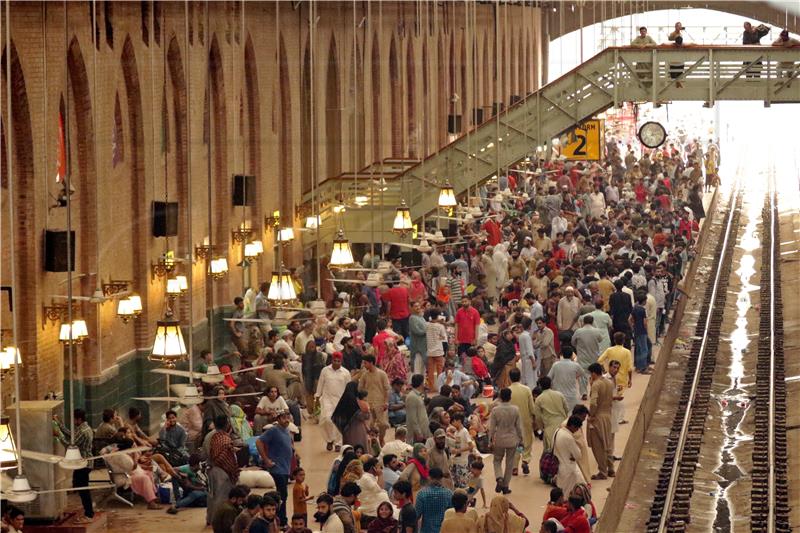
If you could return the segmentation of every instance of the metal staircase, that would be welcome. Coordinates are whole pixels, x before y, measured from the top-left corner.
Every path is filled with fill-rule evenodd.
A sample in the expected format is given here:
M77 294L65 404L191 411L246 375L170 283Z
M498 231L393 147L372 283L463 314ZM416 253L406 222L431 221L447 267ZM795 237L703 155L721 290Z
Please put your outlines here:
M322 226L318 232L306 232L304 242L310 246L316 237L329 244L340 222L353 243L397 241L391 233L394 210L402 196L410 206L412 219L417 220L437 210L438 188L445 178L449 179L457 195L462 195L496 175L498 171L521 160L582 121L624 101L645 102L698 101L710 107L718 100L761 100L765 103L800 103L800 49L765 46L663 46L652 48L608 48L561 77L487 120L425 159L393 175L362 173L325 180L316 190L316 200L322 208ZM355 194L367 197L366 205L354 207ZM347 205L345 213L334 215L334 207ZM302 202L311 203L311 194L306 194Z

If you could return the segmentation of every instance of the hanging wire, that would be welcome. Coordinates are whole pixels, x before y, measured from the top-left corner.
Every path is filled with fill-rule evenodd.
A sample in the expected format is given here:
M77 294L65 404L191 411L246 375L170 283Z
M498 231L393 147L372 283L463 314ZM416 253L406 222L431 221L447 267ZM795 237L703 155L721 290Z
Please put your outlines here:
M211 41L209 3L205 2L205 29L206 35L204 51L205 55L204 60L206 63L206 107L205 112L208 116L207 133L207 158L206 162L207 178L207 214L210 250L214 250L214 233L213 218L211 158L212 156L212 125L211 102L212 98L211 91L211 63L210 59ZM206 284L212 283L207 292L209 300L209 307L212 318L214 310L214 289L213 282L209 282L209 278L206 274ZM214 319L208 321L209 329L209 349L213 356L214 353ZM209 255L210 259L214 255L213 252Z
M194 271L193 256L192 205L192 183L191 174L192 162L191 153L192 141L190 116L187 116L186 124L187 134L187 157L186 174L187 206L186 210L187 216L188 249L186 258L188 265L187 282L189 323L188 324L188 355L189 373L193 372L193 332L194 328L193 311L193 283ZM189 0L185 0L184 5L185 31L184 37L186 64L189 66L191 57L189 43ZM191 114L191 68L186 68L186 88L185 93L187 114Z
M49 42L47 36L47 8L48 2L42 2L42 63L44 87L49 87L48 83L47 56L47 45ZM42 177L44 185L45 197L45 230L49 228L50 211L49 200L50 198L47 167L48 169L48 159L47 150L42 150L43 163L42 168L43 168ZM43 117L47 117L48 113L48 90L43 91ZM47 128L42 128L42 146L47 146Z
M96 219L99 221L100 217L99 208L99 198L100 194L99 181L97 175L99 168L97 142L97 116L100 105L96 103L100 100L100 95L97 89L97 56L98 42L96 0L92 0L92 42L93 46L92 50L93 72L92 82L93 84L93 94L95 101L95 108L92 113L92 124L93 136L92 140L95 171L95 176L94 183L95 189L94 206ZM95 223L96 271L96 281L95 286L97 290L102 292L101 287L100 238L100 223ZM103 368L102 361L102 335L97 335L96 342L96 355L99 360L98 368ZM100 331L101 320L100 313L96 311L95 318L97 331Z
M73 314L73 297L72 274L74 266L72 262L72 248L74 244L72 240L72 218L71 181L72 177L71 168L71 138L69 120L69 106L71 82L69 78L68 65L69 46L68 41L68 17L67 4L66 0L63 5L64 11L64 32L65 54L67 61L64 62L65 72L65 80L67 88L67 97L65 101L65 115L64 119L65 127L66 174L64 181L67 201L66 202L67 235L66 239L67 257L67 316L69 325L70 323L67 349L68 353L69 383L69 392L71 405L74 399L74 381L73 377L74 369ZM71 406L73 413L69 413L70 425L70 444L74 445L75 430L74 425L74 405ZM8 8L9 2L7 0L6 5L8 19ZM9 160L9 171L12 165Z
M322 285L320 255L320 234L321 216L317 189L318 181L315 127L316 123L315 100L315 55L316 7L316 3L312 0L309 4L309 96L310 114L309 139L311 146L311 163L312 199L312 208L316 217L316 236L315 243L317 300L322 298ZM340 103L336 102L337 108Z
M16 244L17 226L15 218L15 189L16 181L13 171L12 147L13 143L12 111L11 37L10 2L6 1L5 5L6 31L6 58L7 122L6 133L7 137L6 148L10 228L11 238L10 261L10 270L13 289L16 289ZM15 412L17 435L17 476L23 476L23 460L21 452L23 448L22 439L21 423L20 364L20 360L18 357L15 361L14 377L15 391ZM12 327L13 345L19 354L17 313L15 309L12 313ZM13 290L11 294L17 294L17 290Z

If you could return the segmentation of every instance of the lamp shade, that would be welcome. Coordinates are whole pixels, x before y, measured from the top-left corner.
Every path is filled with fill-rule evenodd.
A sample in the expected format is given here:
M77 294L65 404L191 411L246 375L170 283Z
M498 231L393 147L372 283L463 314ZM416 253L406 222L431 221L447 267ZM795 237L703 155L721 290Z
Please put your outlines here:
M188 280L187 276L183 275L179 275L174 278L178 281L181 293L184 293L188 291Z
M253 247L253 249L256 253L258 255L262 254L264 252L263 243L261 240L255 240L250 243Z
M353 202L360 206L366 205L368 202L368 197L364 195L356 195Z
M272 275L271 281L268 293L268 299L277 302L288 302L296 299L296 293L293 282L289 273L287 272L274 272Z
M337 236L334 240L329 266L341 268L344 267L348 267L354 264L353 256L349 241L345 238L343 230L339 229Z
M117 316L127 323L130 319L136 316L133 306L134 305L130 298L124 298L119 300L117 310Z
M10 369L18 364L21 364L21 358L19 349L14 346L7 346L0 351L0 371L2 371Z
M211 261L209 266L210 270L210 274L213 278L217 279L222 277L226 275L228 271L228 263L226 257L219 257Z
M312 216L314 215L306 217L305 222L305 228L310 229L318 229L321 225L320 215Z
M163 360L175 360L184 358L187 353L179 322L175 320L166 319L157 322L157 328L151 356L152 359Z
M178 279L174 278L170 278L167 280L166 293L173 296L181 294L180 283Z
M406 233L410 231L413 227L409 209L404 200L403 200L396 210L396 213L393 225L393 231L404 235Z
M454 190L449 181L450 180L445 180L445 182L440 189L439 197L438 202L439 207L455 207L457 203Z
M62 343L69 344L69 343L78 344L82 342L84 338L88 337L88 329L85 321L81 319L73 320L72 324L62 324L60 328L59 339Z
M258 257L258 252L256 247L254 243L247 243L244 247L244 254L245 258L252 259Z
M8 469L16 466L17 460L17 452L13 436L10 429L9 418L3 415L0 419L0 470Z
M281 242L291 242L294 238L294 232L292 227L287 227L279 230L278 235L278 240Z
M131 307L135 315L139 315L142 311L142 301L139 295L134 293L126 298L130 301Z

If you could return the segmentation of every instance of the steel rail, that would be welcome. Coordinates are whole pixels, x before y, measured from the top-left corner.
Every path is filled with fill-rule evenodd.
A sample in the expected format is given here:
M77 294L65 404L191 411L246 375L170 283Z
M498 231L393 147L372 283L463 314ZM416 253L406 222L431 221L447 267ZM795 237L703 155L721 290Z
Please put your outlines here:
M732 234L733 222L735 217L737 200L740 194L740 187L738 184L731 193L729 204L729 212L722 245L723 255L719 258L716 270L707 314L705 318L704 330L694 372L691 389L683 419L673 462L671 468L669 482L665 496L665 500L659 522L657 532L667 532L672 506L677 486L681 464L689 426L704 362L709 336L709 330L714 312L717 294L720 289L720 279L725 266L729 240L736 237Z

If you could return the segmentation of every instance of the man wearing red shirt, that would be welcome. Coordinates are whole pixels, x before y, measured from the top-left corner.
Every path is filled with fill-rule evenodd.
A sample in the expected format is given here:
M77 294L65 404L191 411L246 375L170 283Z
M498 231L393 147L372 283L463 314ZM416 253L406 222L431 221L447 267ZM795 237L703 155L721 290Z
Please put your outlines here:
M399 283L382 294L382 298L387 304L387 309L388 315L392 320L393 329L405 339L409 334L409 318L410 314L409 299L409 293L407 287Z
M490 246L495 246L500 243L502 237L500 227L498 223L493 218L489 218L483 225L482 228L487 234L487 241Z
M455 334L458 345L457 353L461 356L467 349L475 344L478 325L480 324L480 315L476 309L471 306L471 301L467 296L461 299L461 306L455 314Z

